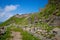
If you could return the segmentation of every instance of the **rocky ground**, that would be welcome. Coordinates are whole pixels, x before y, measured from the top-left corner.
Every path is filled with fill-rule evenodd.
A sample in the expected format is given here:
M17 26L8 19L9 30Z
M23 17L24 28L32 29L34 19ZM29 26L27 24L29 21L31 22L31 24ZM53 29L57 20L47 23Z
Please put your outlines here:
M31 27L29 26L27 27L15 24L16 23L11 24L7 26L4 27L10 27L12 25L18 28L22 28L25 32L26 31L36 37L40 38L42 40L60 40L60 28L56 27L54 28L49 32L45 31L47 30L42 29L39 27ZM20 32L11 31L11 35L13 37L9 40L22 40L22 36Z

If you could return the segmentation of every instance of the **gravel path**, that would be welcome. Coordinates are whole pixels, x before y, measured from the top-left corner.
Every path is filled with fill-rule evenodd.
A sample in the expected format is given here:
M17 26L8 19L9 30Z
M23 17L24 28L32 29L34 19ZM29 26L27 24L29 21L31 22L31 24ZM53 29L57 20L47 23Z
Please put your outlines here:
M9 40L22 40L22 37L20 32L18 32L12 31L12 35L11 33L12 38Z

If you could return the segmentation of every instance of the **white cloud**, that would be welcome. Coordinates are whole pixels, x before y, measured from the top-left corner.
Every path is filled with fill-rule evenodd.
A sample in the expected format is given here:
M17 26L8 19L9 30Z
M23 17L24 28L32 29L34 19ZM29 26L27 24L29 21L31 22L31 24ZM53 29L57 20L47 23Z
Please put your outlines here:
M12 15L11 11L13 11L17 9L19 5L7 5L2 9L0 6L0 19L6 17L6 19L5 20L11 17Z
M5 11L12 11L17 9L18 5L8 5L5 7Z

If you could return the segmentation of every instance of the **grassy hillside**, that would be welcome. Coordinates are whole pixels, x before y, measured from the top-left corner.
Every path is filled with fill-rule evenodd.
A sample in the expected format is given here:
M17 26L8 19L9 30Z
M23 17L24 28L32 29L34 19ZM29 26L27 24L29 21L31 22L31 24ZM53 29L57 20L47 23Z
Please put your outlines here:
M22 15L22 18L21 15L19 17L16 17L16 15L13 16L13 17L10 18L11 18L5 21L6 21L1 24L0 25L2 27L2 26L8 26L8 25L15 23L16 25L15 26L18 24L18 25L21 25L21 27L24 27L25 28L25 27L29 27L30 24L32 25L30 26L31 29L32 27L38 27L41 28L43 30L47 31L47 35L46 36L49 35L49 33L53 29L57 27L60 27L60 23L59 22L60 22L60 18L59 17L60 17L60 1L59 0L49 0L49 3L46 5L46 7L40 11L41 12L33 13L33 14L28 14L28 16L25 16L25 15L27 15L26 13L24 16ZM30 34L28 32L24 31L21 29L19 28L14 29L15 31L20 31L22 33L22 36L23 36L23 40L40 40ZM6 35L7 33L4 35L4 37L2 36L2 38L5 38L5 36L8 37L9 35ZM52 25L55 25L54 22L56 23L57 26L51 26L51 23ZM42 35L45 35L45 34L42 34ZM28 25L28 26L25 25ZM10 31L8 32L9 33ZM41 33L39 34L40 35ZM52 36L49 36L52 37ZM0 39L3 40L3 39ZM59 20L57 21L57 20ZM56 21L56 22L55 22ZM59 21L59 22L58 22ZM56 23L57 22L57 23Z

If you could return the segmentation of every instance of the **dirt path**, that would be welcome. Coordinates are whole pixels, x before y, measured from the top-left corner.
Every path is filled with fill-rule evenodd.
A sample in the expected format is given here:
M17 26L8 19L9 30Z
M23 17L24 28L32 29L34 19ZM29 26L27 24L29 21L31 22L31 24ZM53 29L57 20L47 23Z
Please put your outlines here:
M9 40L22 40L22 37L20 32L18 32L12 31L12 35L11 33L12 38Z

